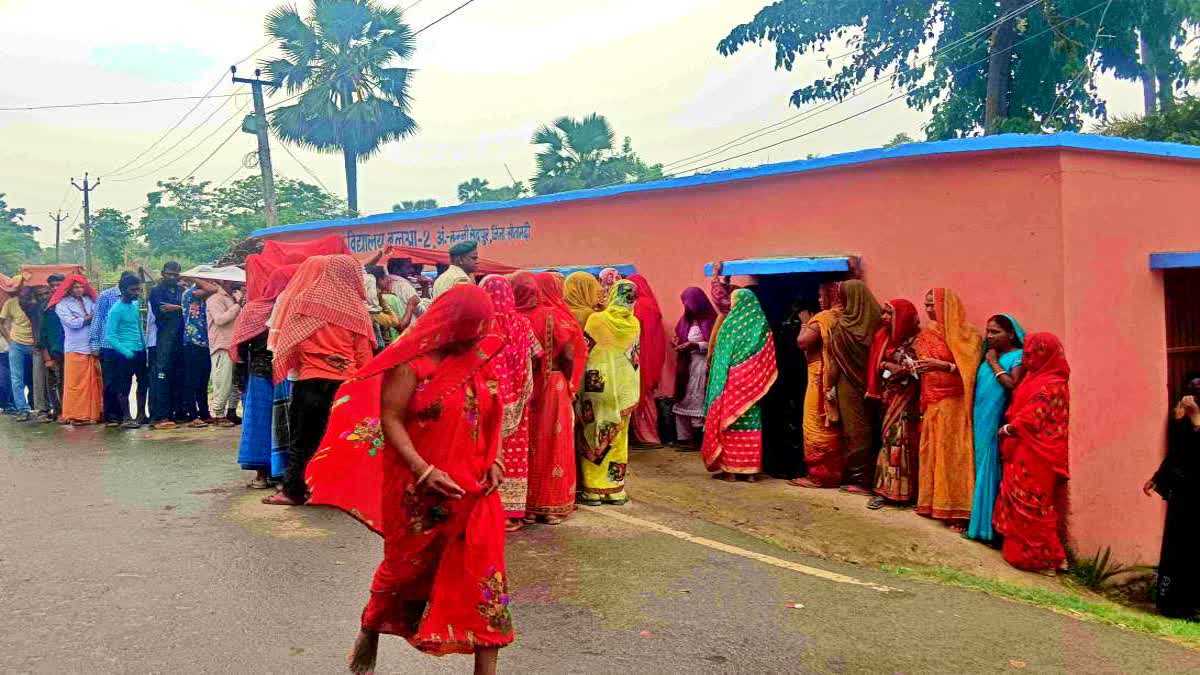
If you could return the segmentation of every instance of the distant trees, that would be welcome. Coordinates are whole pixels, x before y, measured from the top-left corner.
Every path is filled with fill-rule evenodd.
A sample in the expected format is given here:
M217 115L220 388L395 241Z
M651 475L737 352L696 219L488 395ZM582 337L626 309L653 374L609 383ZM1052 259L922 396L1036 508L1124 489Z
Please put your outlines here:
M93 215L92 220L93 245L95 256L110 270L115 270L124 262L127 251L133 239L134 229L130 217L113 208L102 208Z
M630 138L626 137L620 151L615 148L615 135L607 119L600 114L594 113L579 119L564 116L538 128L533 135L532 143L542 147L536 156L537 170L532 182L534 192L540 195L662 177L662 165L647 165L633 152Z
M457 190L457 195L460 202L465 203L475 203L497 201L507 201L528 196L528 190L523 182L519 181L507 186L491 188L488 180L476 177L459 184Z
M27 209L8 206L4 193L0 193L0 272L10 275L15 274L21 265L35 260L40 251L40 246L33 234L40 228L23 222Z
M1125 117L1112 119L1101 125L1098 129L1101 134L1148 140L1200 145L1200 98L1188 96L1175 101L1167 110L1146 115Z
M392 210L394 212L414 211L435 209L439 207L436 199L428 198L429 199L408 200L402 201L393 205Z

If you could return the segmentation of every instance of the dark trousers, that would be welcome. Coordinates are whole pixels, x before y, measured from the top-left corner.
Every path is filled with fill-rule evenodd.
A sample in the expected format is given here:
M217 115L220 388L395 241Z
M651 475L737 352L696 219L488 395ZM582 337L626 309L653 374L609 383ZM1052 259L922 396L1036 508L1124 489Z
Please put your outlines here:
M326 429L333 400L341 381L324 379L307 379L294 382L289 412L290 435L291 439L288 465L282 483L282 494L298 503L307 501L307 487L305 481L305 472L307 464L318 448Z
M182 345L171 339L157 345L156 352L156 370L152 395L155 402L152 421L181 420L180 413L183 384L180 376L182 369Z
M208 389L211 367L209 347L189 344L183 346L183 391L181 403L182 421L205 420L211 419L208 402Z
M55 365L47 367L45 390L46 401L54 418L60 417L62 412L62 402L64 379L64 355L60 353L50 353L50 359Z
M133 375L136 379L137 410L135 411L140 422L147 419L147 406L148 396L151 385L153 353L148 357L146 352L138 352L135 358L134 371Z
M110 396L114 407L110 417L106 409L106 417L111 421L123 422L132 420L129 401L133 377L139 369L139 364L143 364L142 368L144 372L145 352L136 352L132 358L126 358L114 350L108 350L113 352L112 356L105 362L105 405L108 405Z
M147 387L150 393L148 401L149 409L148 411L150 420L157 420L162 419L166 416L159 414L159 407L156 394L157 390L156 379L157 381L157 347L147 347ZM139 382L139 398L142 394L142 387L140 379Z
M122 368L121 362L126 360L119 352L110 348L102 348L100 351L103 391L102 405L103 417L104 422L121 422L125 420L122 413L123 408L117 394L116 380L118 373Z

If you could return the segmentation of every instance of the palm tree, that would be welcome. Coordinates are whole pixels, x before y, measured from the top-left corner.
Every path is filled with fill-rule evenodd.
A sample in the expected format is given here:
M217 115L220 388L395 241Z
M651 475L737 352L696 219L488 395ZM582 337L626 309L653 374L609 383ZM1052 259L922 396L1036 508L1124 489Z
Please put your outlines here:
M534 192L541 195L592 187L606 186L629 181L662 178L661 165L648 166L633 152L630 139L626 138L620 150L614 145L615 135L607 119L600 114L594 113L580 119L562 117L537 129L532 140L532 144L545 146L536 156L537 172L532 181Z
M390 64L412 57L416 41L399 8L384 7L372 0L315 0L308 17L301 17L294 5L276 7L266 18L266 31L278 44L285 57L265 61L262 65L276 87L294 95L302 91L297 102L271 112L271 125L280 139L320 152L344 154L348 208L357 213L357 163L379 152L384 143L414 135L419 128L409 114L411 99L407 89L413 70Z

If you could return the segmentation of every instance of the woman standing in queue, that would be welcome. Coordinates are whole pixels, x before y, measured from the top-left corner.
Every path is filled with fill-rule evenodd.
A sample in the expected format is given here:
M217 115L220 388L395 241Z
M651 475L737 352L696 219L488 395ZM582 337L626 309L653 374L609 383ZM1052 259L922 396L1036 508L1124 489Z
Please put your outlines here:
M536 276L528 272L519 272L511 277L517 309L527 318L544 353L534 374L534 384L530 407L530 441L528 491L526 499L526 524L538 521L552 525L560 523L575 510L576 454L572 432L575 420L573 400L582 379L587 349L582 332L562 300L561 282L545 272Z
M490 275L482 280L480 286L490 297L494 310L491 332L502 337L505 344L499 355L489 366L495 370L500 385L500 398L503 405L501 461L505 468L503 485L500 494L509 532L519 530L524 526L529 474L530 440L529 428L530 410L529 404L534 388L534 373L539 370L542 348L534 335L528 319L517 311L512 284L502 276Z
M866 395L870 349L880 322L880 305L864 282L855 278L842 283L842 295L845 300L845 307L831 334L830 349L835 365L833 377L825 376L826 399L836 398L841 421L845 463L840 481L845 491L866 495L872 494L873 480L873 465L871 452L876 440L874 417L868 410Z
M606 310L591 315L587 321L585 336L592 346L585 371L581 406L584 440L582 467L582 488L579 499L582 504L592 506L604 504L621 505L629 501L624 487L627 468L630 419L640 397L639 358L640 323L633 313L637 287L627 279L616 282L611 289Z
M628 278L638 288L634 311L641 327L640 346L640 361L641 397L631 423L634 441L647 446L658 446L662 444L658 430L658 414L656 397L662 378L667 346L662 310L647 280L641 274L634 274Z
M806 476L789 481L790 485L807 488L835 488L840 486L844 467L844 447L836 398L830 399L826 394L829 389L827 383L835 373L836 367L831 348L833 331L844 310L840 282L823 283L819 290L818 299L820 310L801 330L797 344L805 354L808 364L807 389L804 400L804 420L803 424Z
M971 515L974 481L972 405L976 372L981 359L982 341L978 330L967 322L966 313L958 296L952 290L940 288L929 291L926 297L926 311L932 322L920 332L915 343L918 359L915 369L921 380L922 425L920 445L917 514L940 520L957 532L964 532Z
M602 293L600 283L594 276L587 272L575 272L566 277L564 284L564 299L576 321L581 329L585 328L589 317L596 312L603 311L604 307L605 297Z
M1005 560L1018 569L1052 574L1065 564L1065 549L1059 537L1061 512L1057 509L1059 492L1069 477L1069 367L1061 341L1050 333L1035 333L1026 340L1023 359L1025 371L1013 394L1004 425L1000 430L1003 465L999 495L996 503L994 521L996 531L1003 535L1002 553Z
M502 406L495 372L489 366L503 348L503 338L489 334L494 311L487 293L476 286L459 284L439 297L411 330L386 349L339 389L328 430L306 473L313 503L340 507L384 538L384 559L376 570L349 665L354 674L374 671L380 633L398 635L430 655L474 654L476 674L495 674L498 650L514 641L504 554L504 515L497 490L504 470L500 459Z
M995 503L1001 479L1001 465L999 445L999 429L1009 402L1010 394L1021 378L1022 345L1025 339L1025 332L1015 318L1005 313L990 317L986 327L985 357L976 377L973 414L975 486L971 517L965 537L993 545L996 539L992 522Z
M730 311L721 326L712 360L706 396L707 407L702 455L706 468L719 479L732 482L740 478L754 483L762 470L762 415L758 403L765 395L777 378L776 355L771 330L756 296L749 289L738 289L732 293Z
M64 381L62 422L78 426L94 424L100 420L102 395L101 375L97 356L93 354L90 345L90 331L97 294L85 277L81 275L73 275L58 287L48 303L54 309L64 330Z
M698 450L705 416L708 373L708 353L717 317L717 311L702 289L694 286L684 290L680 297L685 311L676 324L673 345L677 355L675 397L676 403L673 409L676 419L676 433L679 443L690 450Z
M882 443L875 466L874 494L866 507L875 510L887 504L908 505L916 499L919 444L920 440L920 383L913 371L916 359L913 343L919 331L919 318L915 305L904 299L893 299L882 306L881 313L882 326L876 334L869 359L870 367L866 396L882 401Z

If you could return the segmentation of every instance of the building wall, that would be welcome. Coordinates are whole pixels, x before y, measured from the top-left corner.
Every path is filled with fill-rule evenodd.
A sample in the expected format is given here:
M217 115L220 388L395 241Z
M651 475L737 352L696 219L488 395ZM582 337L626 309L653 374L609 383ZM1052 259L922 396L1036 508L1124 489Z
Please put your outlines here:
M961 294L973 321L981 326L992 313L1007 312L1017 317L1029 331L1051 331L1063 337L1075 372L1072 452L1073 536L1083 554L1109 544L1120 558L1155 562L1162 506L1138 491L1162 453L1166 382L1161 280L1147 269L1149 251L1200 249L1200 233L1189 233L1180 202L1200 171L1196 164L1047 149L920 157L736 182L352 228L354 233L409 231L443 249L449 240L438 237L468 227L490 229L529 225L529 239L486 244L484 256L519 266L634 263L655 289L669 326L679 317L678 294L689 284L707 288L702 265L711 260L781 256L853 255L862 257L864 277L880 301L903 296L920 306L927 288L946 285ZM278 238L303 239L328 232L280 234ZM1137 368L1116 370L1131 361Z
M1166 333L1162 274L1148 269L1150 252L1199 250L1200 234L1194 217L1200 166L1193 162L1069 151L1062 154L1064 243L1066 252L1064 282L1067 348L1072 368L1072 474L1073 524L1083 556L1109 545L1119 558L1157 564L1164 510L1161 498L1144 496L1140 487L1155 471L1165 449L1165 425L1169 409L1166 354Z

